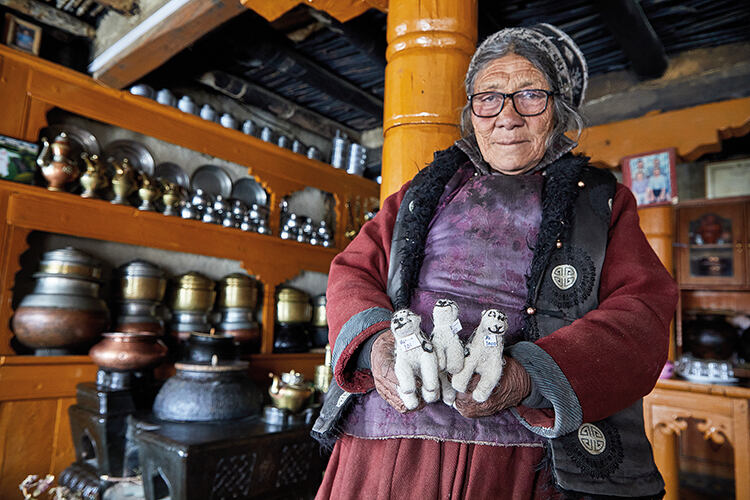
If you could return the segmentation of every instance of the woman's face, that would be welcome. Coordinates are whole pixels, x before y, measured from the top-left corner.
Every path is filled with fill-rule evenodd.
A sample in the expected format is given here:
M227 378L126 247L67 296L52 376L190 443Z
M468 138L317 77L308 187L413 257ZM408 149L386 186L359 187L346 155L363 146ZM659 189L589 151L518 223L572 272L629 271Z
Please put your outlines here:
M500 115L490 118L479 118L472 113L471 118L478 145L485 161L496 171L510 175L522 174L530 170L540 162L546 151L546 141L551 131L553 122L552 97L550 97L545 111L540 115L529 117L520 116L516 111L511 101L507 98ZM525 89L538 89L551 90L543 74L527 58L514 54L509 54L491 62L480 71L474 85L473 93L492 91L510 93Z

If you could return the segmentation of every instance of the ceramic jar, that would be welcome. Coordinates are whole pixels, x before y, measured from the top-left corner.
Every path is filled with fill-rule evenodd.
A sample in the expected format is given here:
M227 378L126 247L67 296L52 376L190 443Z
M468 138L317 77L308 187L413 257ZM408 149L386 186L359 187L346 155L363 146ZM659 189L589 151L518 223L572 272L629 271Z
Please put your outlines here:
M111 332L103 334L104 339L92 347L88 354L99 368L115 371L139 371L157 366L166 356L167 348L157 334L148 332Z

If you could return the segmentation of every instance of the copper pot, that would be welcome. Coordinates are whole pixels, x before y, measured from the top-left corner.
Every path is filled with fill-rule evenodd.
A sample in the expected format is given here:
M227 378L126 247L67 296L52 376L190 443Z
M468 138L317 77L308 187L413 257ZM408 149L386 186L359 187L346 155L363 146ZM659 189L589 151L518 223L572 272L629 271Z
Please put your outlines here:
M213 281L199 273L195 272L190 272L177 277L174 295L172 302L172 309L180 311L208 311L212 308L216 294Z
M276 304L277 322L282 323L309 323L312 317L312 306L310 303L309 295L302 291L289 287L281 287L278 292Z
M89 310L32 306L19 306L14 313L12 321L13 330L19 342L28 347L36 349L66 349L91 344L108 325L108 314L106 309Z
M104 339L91 348L89 355L97 366L101 368L118 371L142 370L158 365L165 357L167 353L167 347L159 338L157 334L150 332L111 332L103 334Z
M255 309L257 301L257 282L251 277L241 273L234 273L223 277L219 284L219 295L217 304L219 308L238 308Z

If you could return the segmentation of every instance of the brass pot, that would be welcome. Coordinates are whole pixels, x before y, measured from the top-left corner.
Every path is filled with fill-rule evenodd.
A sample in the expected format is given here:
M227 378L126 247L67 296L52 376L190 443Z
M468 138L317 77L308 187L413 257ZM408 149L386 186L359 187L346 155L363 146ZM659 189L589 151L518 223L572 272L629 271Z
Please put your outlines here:
M312 316L312 306L310 303L309 295L302 291L289 287L282 287L278 290L276 304L277 322L282 323L310 323Z
M219 284L219 293L217 307L221 309L234 308L242 308L254 310L257 303L257 282L251 277L241 273L234 273L223 277Z
M216 294L213 281L199 273L195 272L190 272L177 277L173 300L172 301L172 309L180 311L208 311L212 308Z
M103 334L104 339L91 348L89 354L95 364L101 368L118 371L142 370L158 365L165 357L168 350L166 346L159 338L158 334L144 331L140 332L112 332Z
M75 277L100 279L102 275L101 262L97 259L87 253L72 247L66 247L61 249L53 250L44 253L40 264L39 271L41 273L64 275Z
M145 260L136 259L123 265L118 269L119 281L119 289L121 297L126 300L143 300L159 302L163 300L166 287L166 280L164 272L157 266Z
M313 299L313 318L312 322L313 326L320 327L327 327L326 306L326 295L319 295Z

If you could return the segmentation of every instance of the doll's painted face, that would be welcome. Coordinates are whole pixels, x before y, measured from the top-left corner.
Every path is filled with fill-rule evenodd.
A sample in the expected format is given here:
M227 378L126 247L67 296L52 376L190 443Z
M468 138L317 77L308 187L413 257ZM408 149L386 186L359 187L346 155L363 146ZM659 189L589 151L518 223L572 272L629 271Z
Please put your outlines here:
M549 96L545 111L538 116L522 116L518 114L510 99L506 99L500 114L490 118L481 118L472 113L471 118L473 127L478 145L484 159L494 170L509 175L523 174L536 166L543 158L547 148L547 141L553 126L553 96ZM495 91L509 94L520 90L531 89L552 90L542 72L527 59L515 54L509 54L487 64L478 74L474 86L473 93Z

